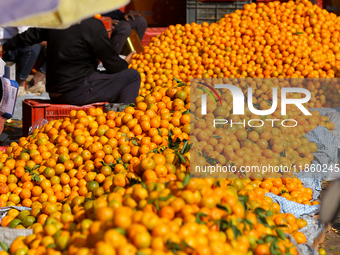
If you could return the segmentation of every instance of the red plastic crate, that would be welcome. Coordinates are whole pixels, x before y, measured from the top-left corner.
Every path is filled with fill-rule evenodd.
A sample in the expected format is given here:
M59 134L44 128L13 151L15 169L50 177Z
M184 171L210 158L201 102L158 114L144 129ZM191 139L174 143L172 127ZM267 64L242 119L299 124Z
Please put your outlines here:
M256 0L256 3L261 3L259 2L263 3L267 3L275 1L283 2L287 2L290 0Z
M239 0L199 0L202 2L230 2L237 1Z
M0 146L0 151L5 152L8 146Z
M111 36L112 30L112 19L110 17L104 16L99 19L102 21L104 25L107 30L109 37Z
M323 0L316 0L315 3L317 5L321 8L323 8Z
M71 110L85 110L91 108L98 108L104 109L105 102L96 103L82 106L78 106L62 104L50 104L51 100L31 99L25 99L22 104L22 111L23 119L22 117L23 131L23 136L28 136L29 129L37 120L44 119L48 121L61 119L67 117Z
M160 34L168 28L166 27L150 27L152 28L147 28L142 41L142 46L148 46L150 44L152 37L154 37Z

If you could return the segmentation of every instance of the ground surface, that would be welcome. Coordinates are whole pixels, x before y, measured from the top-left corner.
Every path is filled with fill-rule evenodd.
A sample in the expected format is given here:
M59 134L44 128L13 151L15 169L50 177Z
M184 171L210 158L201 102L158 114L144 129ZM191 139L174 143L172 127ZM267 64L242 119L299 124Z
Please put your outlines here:
M332 224L332 228L330 231L326 232L326 238L323 243L320 244L320 247L325 249L328 255L333 255L331 254L337 255L335 254L340 254L340 212L339 215L336 219L334 223ZM322 186L323 190L324 191L330 183L331 182L324 182ZM322 198L322 193L321 196Z

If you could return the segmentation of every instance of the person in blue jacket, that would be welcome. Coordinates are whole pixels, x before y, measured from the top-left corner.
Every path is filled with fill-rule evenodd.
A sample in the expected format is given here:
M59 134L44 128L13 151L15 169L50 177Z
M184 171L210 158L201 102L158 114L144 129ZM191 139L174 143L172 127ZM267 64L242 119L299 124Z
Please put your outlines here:
M101 15L104 16L110 16L113 20L113 24L114 28L111 35L111 39L112 45L118 54L120 53L127 39L130 35L132 29L135 29L139 37L140 41L142 41L144 35L147 27L147 22L144 17L140 16L140 14L134 15L136 14L126 14L119 10L117 10Z

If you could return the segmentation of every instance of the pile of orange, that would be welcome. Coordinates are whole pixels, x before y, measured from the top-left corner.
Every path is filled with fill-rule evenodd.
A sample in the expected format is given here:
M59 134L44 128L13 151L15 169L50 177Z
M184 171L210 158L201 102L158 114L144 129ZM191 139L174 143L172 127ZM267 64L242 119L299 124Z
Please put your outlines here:
M131 67L139 71L142 77L141 93L146 93L155 86L170 86L173 76L189 83L191 78L244 78L248 77L269 78L311 78L312 83L305 87L312 91L311 107L337 107L339 103L339 93L340 85L337 79L328 80L324 79L317 80L313 84L313 78L329 78L340 77L340 21L336 15L318 7L307 0L298 1L261 3L246 4L242 10L237 10L231 14L226 14L219 22L210 24L205 22L200 25L195 23L171 26L159 36L152 38L152 43L144 48L143 53L134 55Z
M270 249L270 245L260 245L247 235L247 227L237 222L245 218L248 211L269 219L280 211L280 206L264 195L274 187L269 188L268 182L278 184L273 179L250 178L238 179L236 175L226 179L189 179L186 173L190 171L190 150L185 150L190 132L188 95L188 85L164 90L158 89L145 97L137 97L135 108L127 107L123 113L104 113L99 109L89 109L86 113L82 111L72 111L69 116L63 120L53 121L34 131L32 135L26 138L21 138L18 143L12 143L0 157L3 166L0 171L6 181L1 184L8 193L0 195L0 199L7 202L7 205L24 205L32 207L31 214L19 218L13 212L4 218L3 226L27 227L34 229L34 235L28 237L24 240L18 239L10 248L18 254L45 254L45 249L54 254L60 254L61 250L72 247L73 241L78 238L78 227L89 224L89 219L99 221L97 227L104 225L104 232L127 227L123 224L131 219L125 213L112 225L104 221L117 214L109 211L121 207L136 210L137 223L142 212L155 212L161 220L172 220L183 222L183 227L190 223L206 224L210 233L216 231L221 234L217 227L229 218L240 228L241 236L247 237L232 243L233 226L225 230L228 237L225 241L227 250L234 250L238 255L239 242L246 242L242 249L252 250L257 254ZM148 246L139 246L139 243L127 235L129 241L123 249L140 249L147 254L152 254L150 250L153 236ZM161 246L168 250L183 244L177 239L169 239L163 238ZM101 242L83 246L98 255L108 245ZM252 233L261 233L274 234L273 225L264 226L260 225ZM112 209L100 209L96 214L97 202L96 198L108 198L110 203L102 203ZM94 240L97 232L90 229L81 236ZM288 226L281 231L296 235L297 228ZM283 242L278 239L278 245L292 246L288 241ZM112 247L107 250L120 253L118 247ZM272 212L263 216L260 210ZM75 226L71 224L74 220L81 225ZM153 231L149 230L145 236L151 235ZM206 248L208 253L215 247ZM302 188L301 182L295 188ZM172 236L177 236L177 229ZM243 196L246 204L242 204ZM214 220L222 220L217 224ZM295 253L294 247L290 252Z
M304 187L299 179L294 177L293 172L241 173L240 166L261 166L292 167L298 172L310 166L318 147L303 135L320 125L332 131L335 127L329 119L315 111L309 116L304 116L297 107L288 104L286 116L281 116L280 98L277 110L270 116L256 116L246 107L244 116L232 115L232 94L217 92L222 101L208 96L207 115L201 116L201 97L203 93L196 81L202 78L213 78L217 80L205 80L208 86L218 83L236 84L246 94L249 87L253 88L253 103L261 110L270 109L272 99L272 89L290 86L307 88L312 94L311 100L303 106L307 108L338 106L340 86L335 79L285 81L279 78L331 78L340 76L339 18L304 0L294 2L245 5L243 9L227 15L217 23L190 24L171 26L146 47L143 53L135 55L130 67L138 70L142 77L140 93L135 102L122 112L107 112L92 108L86 111L71 111L66 119L52 121L11 145L0 156L0 206L26 206L31 208L31 212L11 210L1 223L4 227L33 229L33 235L17 238L8 250L0 254L29 255L38 254L59 255L135 254L154 255L253 254L257 255L297 253L296 249L283 233L290 233L299 244L307 241L301 230L308 223L291 215L280 213L280 206L265 194L269 192L301 204L314 205L312 190ZM196 173L196 167L206 165L235 166L238 171L227 175ZM217 118L235 122L253 119L265 122L262 127L221 125L213 126L212 121ZM296 127L286 128L278 122L271 126L270 119L294 119L297 123ZM269 83L248 78L274 78ZM288 98L302 98L300 94L290 93ZM189 172L195 177L209 178L189 178ZM198 78L188 85L191 78Z
M7 206L20 205L30 207L34 205L47 202L56 203L79 196L85 196L89 193L93 193L98 196L117 186L125 187L129 183L128 178L140 177L147 183L152 181L167 182L176 179L175 173L178 160L174 150L167 147L169 140L188 140L190 132L189 115L188 111L189 103L183 96L188 94L189 86L179 89L175 88L163 90L159 89L144 98L139 96L136 100L136 107L127 107L124 112L119 113L111 112L104 114L102 110L92 108L86 113L82 111L71 111L70 116L62 120L51 121L43 127L34 131L30 137L21 137L17 143L12 143L0 157L0 199L6 202ZM188 159L185 164L180 164L180 170L186 171L189 164L189 151L182 156Z
M117 187L113 192L105 194L96 199L77 197L62 206L60 217L48 217L44 224L36 223L32 226L33 234L23 238L16 238L10 249L11 254L67 254L71 255L76 254L156 254L246 254L250 252L257 255L271 254L273 250L279 254L283 254L288 251L292 254L297 254L297 250L283 233L289 233L293 235L297 243L306 243L306 237L298 230L308 225L304 219L297 219L291 214L279 214L280 206L272 201L270 197L263 197L259 205L255 197L246 201L242 195L238 195L235 187L226 180L204 179L188 179L185 174L178 172L178 181L171 181L167 184L159 183L150 183L144 187L140 184L135 184L127 188Z

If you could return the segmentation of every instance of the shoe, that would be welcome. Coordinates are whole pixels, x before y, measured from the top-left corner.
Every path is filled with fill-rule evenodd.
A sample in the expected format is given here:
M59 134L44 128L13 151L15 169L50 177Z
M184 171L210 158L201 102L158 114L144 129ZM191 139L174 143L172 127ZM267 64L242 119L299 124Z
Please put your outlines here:
M34 82L35 84L33 77L28 83L27 81L28 88L30 88L34 86Z

